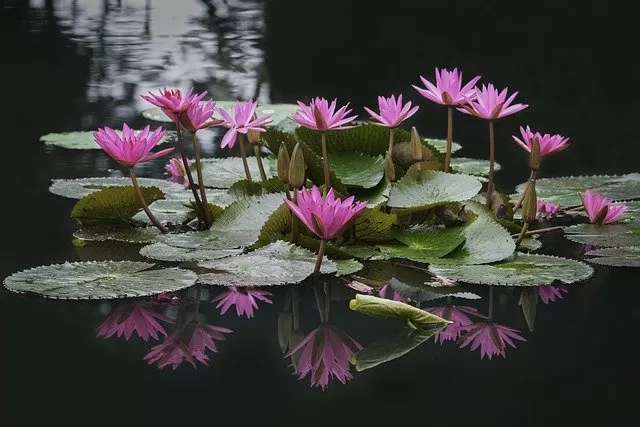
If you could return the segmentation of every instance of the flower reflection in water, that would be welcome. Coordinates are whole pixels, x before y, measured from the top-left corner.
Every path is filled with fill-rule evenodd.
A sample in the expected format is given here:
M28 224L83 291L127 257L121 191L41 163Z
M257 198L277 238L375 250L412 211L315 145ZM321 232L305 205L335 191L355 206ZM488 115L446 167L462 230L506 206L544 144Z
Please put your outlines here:
M97 336L103 338L108 338L116 334L118 338L124 335L126 340L129 340L135 331L140 338L147 342L150 336L157 340L160 334L166 337L167 333L164 328L158 321L173 323L168 317L154 310L151 304L138 302L123 304L117 307L97 329Z
M245 316L251 319L254 315L254 310L258 310L258 305L256 299L271 304L274 302L268 298L272 295L270 292L259 289L247 288L230 287L224 291L213 299L212 302L218 302L216 308L221 308L220 314L225 314L232 305L235 305L237 316L247 315Z
M407 303L411 300L404 295L394 290L390 285L391 284L386 283L377 289L378 295L382 298L384 298Z
M434 335L434 339L442 345L445 341L456 340L460 337L461 333L468 331L473 323L473 322L466 314L477 315L477 310L476 308L465 306L447 305L439 307L428 307L424 310L429 312L452 322Z
M568 293L568 289L563 286L544 285L538 287L538 294L541 301L546 304L550 302L555 302L555 301L563 298L563 293Z

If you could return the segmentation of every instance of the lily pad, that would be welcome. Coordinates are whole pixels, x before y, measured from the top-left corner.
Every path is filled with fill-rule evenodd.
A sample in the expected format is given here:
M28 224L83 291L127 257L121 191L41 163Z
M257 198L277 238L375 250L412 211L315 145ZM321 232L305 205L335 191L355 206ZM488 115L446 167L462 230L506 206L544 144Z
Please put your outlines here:
M90 220L117 221L129 221L138 211L142 210L140 202L134 191L133 187L112 187L102 189L85 196L76 202L71 212L70 217L85 221ZM143 197L149 204L162 198L163 194L158 188L152 187L139 187Z
M462 157L451 157L451 168L458 173L477 176L489 176L489 161L484 159L478 159ZM502 167L496 162L494 165L494 170L499 171Z
M149 208L157 219L164 224L171 224L178 225L188 221L192 217L195 215L194 210L186 206L184 202L173 200L157 200L149 205ZM134 220L151 225L151 221L144 211L140 211L132 217Z
M201 163L202 167L203 181L207 187L220 188L229 188L237 181L246 179L242 158L238 157L227 157L225 158L210 158L202 159ZM259 169L255 158L249 157L247 160L250 172L254 179L260 176ZM273 176L269 167L264 169L268 179Z
M94 131L71 131L73 132L53 133L46 134L40 137L40 141L47 145L56 146L68 149L102 149L94 140ZM158 145L168 142L174 142L177 137L176 132L170 131L166 131L164 136L158 143ZM122 134L122 130L114 130L120 135ZM135 130L136 134L141 130Z
M383 212L380 206L372 208L367 207L356 219L354 223L356 239L360 241L371 242L383 242L393 239L392 228L396 222L397 218L396 214L390 214Z
M436 149L439 152L443 154L446 153L447 145L447 140L445 139L427 138L423 138L424 142ZM452 144L452 153L454 153L462 148L460 144L453 141ZM453 157L452 160L453 162Z
M389 195L388 206L397 208L432 207L449 203L468 200L475 196L480 190L482 185L478 179L469 175L455 174L429 170L421 171L416 170L408 173L391 188Z
M564 227L563 229L565 237L570 240L579 243L596 246L612 247L623 246L640 246L640 225L636 222L628 222L630 223L608 224L604 225L594 224L580 224Z
M150 269L154 264L142 262L126 261L113 262L108 260L101 262L82 262L58 264L37 267L19 272L7 277L4 281L5 287L12 291L22 293L34 293L49 298L72 299L110 299L114 298L147 296L163 292L171 292L192 286L196 281L197 277L195 273L189 270L174 268Z
M332 260L335 264L337 268L336 275L339 276L347 275L355 273L359 271L364 267L361 263L354 259L335 259Z
M586 256L593 256L593 258L586 258L587 261L598 264L610 266L631 267L640 267L640 247L636 246L631 246L627 247L621 247L603 248L589 251L584 254Z
M190 249L174 247L161 242L158 242L147 245L140 249L140 255L155 260L170 262L197 262L224 258L229 256L241 254L244 250L240 249Z
M117 177L113 178L105 177L96 177L92 178L70 179L54 179L48 190L52 193L64 197L76 199L80 199L85 196L99 190L110 187L132 186L131 178ZM141 187L155 187L164 193L168 200L174 193L183 194L188 193L182 185L165 180L148 178L138 178L138 182Z
M405 245L378 245L379 250L391 257L405 258L421 262L427 262L430 260L444 256L452 251L464 242L465 238L462 227L457 226L453 227L427 226L420 225L405 229L395 230L393 236Z
M163 234L155 227L147 227L115 226L104 224L88 227L83 227L73 233L74 238L86 241L108 241L106 240L134 243L149 243L154 242L160 239Z
M443 327L450 322L433 314L420 309L411 305L401 302L377 297L370 295L356 294L354 299L350 300L349 307L353 310L374 317L385 319L400 319L405 321L409 327L413 328L431 330L436 325Z
M313 273L317 256L311 251L283 241L278 241L251 252L219 260L204 261L197 264L203 268L218 270L216 272L201 274L198 281L205 284L247 287L293 284L303 281ZM325 274L338 272L336 264L325 257L320 271Z
M346 187L358 187L366 189L376 187L384 177L385 162L383 156L371 156L359 153L329 152L328 156L330 168Z
M439 265L433 264L429 266L429 272L440 275L459 281L471 283L516 286L535 286L551 284L558 282L569 284L588 279L593 273L593 268L583 262L549 255L529 254L517 252L507 259L493 264L477 265Z
M390 188L389 181L385 179L380 182L376 187L369 189L363 190L352 188L351 194L355 196L357 201L366 201L369 208L372 208L379 205L387 202Z
M466 290L460 286L434 286L418 282L412 283L406 283L394 277L389 280L388 284L394 291L414 301L421 302L425 302L440 299L446 297L454 297L468 299L480 299L480 296Z

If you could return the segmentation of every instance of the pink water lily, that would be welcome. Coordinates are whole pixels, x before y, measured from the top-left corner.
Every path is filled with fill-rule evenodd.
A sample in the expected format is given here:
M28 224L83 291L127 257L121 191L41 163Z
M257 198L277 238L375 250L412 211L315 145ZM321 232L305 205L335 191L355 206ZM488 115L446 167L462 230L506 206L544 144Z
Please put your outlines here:
M330 103L324 98L316 97L307 105L299 101L297 102L298 106L297 111L290 116L291 120L300 125L307 128L324 132L330 130L348 129L353 126L343 126L357 118L357 115L349 116L352 110L348 109L349 103L337 110L337 98Z
M270 122L271 114L260 116L255 115L255 111L258 105L257 101L250 100L248 101L238 101L234 103L228 111L221 107L218 107L218 111L225 121L221 125L229 129L225 134L221 143L221 148L227 147L232 148L236 142L236 138L238 133L246 135L248 131L252 130L258 132L266 132L264 126Z
M455 67L452 72L445 69L439 70L435 67L435 75L436 81L435 85L423 77L419 76L426 88L422 88L412 85L421 95L430 100L439 104L450 106L464 104L475 97L475 85L479 80L481 76L476 76L462 87L462 73Z
M134 332L146 342L151 337L158 340L160 335L167 336L167 333L162 325L158 321L173 323L173 321L163 314L156 311L148 305L143 303L125 303L116 308L97 329L97 337L108 338L116 334L118 338L124 335L126 341L130 339Z
M206 352L207 349L214 353L217 353L215 342L225 340L224 334L233 332L230 329L218 326L207 324L197 321L192 321L185 326L182 339L186 342L192 356L198 361L207 366L209 358Z
M316 185L309 189L302 189L297 196L297 202L295 203L285 198L285 201L293 213L315 234L321 239L328 240L338 237L346 228L366 207L366 202L354 202L354 195L343 200L335 197L333 189L329 189L327 195L323 198L319 189Z
M551 135L547 134L542 135L538 132L533 133L527 125L524 129L521 125L520 127L521 139L515 136L512 136L515 141L526 150L530 153L534 138L537 139L540 147L540 156L545 156L565 149L568 147L567 143L569 139L558 134Z
M411 108L412 103L410 101L403 105L402 100L402 95L398 95L397 100L393 94L388 98L379 95L378 99L379 113L377 113L366 107L363 108L370 114L372 118L378 121L377 125L384 126L390 128L396 128L405 120L411 117L418 111L419 107L417 106Z
M146 126L142 131L137 134L126 124L123 125L122 135L120 135L113 129L108 127L100 128L93 134L95 142L108 154L123 166L132 167L137 164L153 160L172 152L174 148L169 148L153 153L150 152L164 136L164 130L160 127L156 129L153 133L150 133L150 127Z
M361 345L351 337L333 325L323 324L310 333L284 356L288 357L297 352L303 350L295 369L300 380L310 374L311 386L319 386L324 390L331 378L337 378L343 385L352 378L350 371L350 359L354 352L363 349Z
M211 301L215 302L219 302L216 307L221 309L220 314L225 314L231 306L235 305L237 315L239 316L246 315L246 317L250 318L254 316L254 310L258 309L257 299L272 305L272 301L268 298L273 295L268 291L252 288L230 287L217 296Z
M488 120L493 120L514 114L527 108L528 104L512 104L519 92L515 92L507 98L507 87L500 92L491 84L489 84L475 89L475 99L469 98L467 104L463 104L458 110L462 112Z
M440 307L428 307L423 309L442 318L443 318L452 322L450 323L434 335L434 340L442 345L445 341L452 340L456 340L460 337L461 333L468 331L473 322L466 314L477 315L477 309L472 307L464 306L445 305Z
M203 101L196 103L192 103L187 109L187 110L180 114L180 119L183 126L190 132L195 132L198 130L222 124L223 120L212 117L217 104L211 100Z
M481 359L486 356L490 360L495 356L499 355L506 358L506 346L517 347L513 340L522 341L527 341L520 334L518 330L505 325L494 323L487 323L481 322L468 325L468 331L463 334L460 338L460 349L470 345L470 350L480 349Z
M568 289L566 287L562 286L547 285L543 285L538 287L538 294L541 301L546 304L550 302L554 302L559 299L563 299L563 293L568 293Z
M167 171L169 181L181 184L186 187L188 187L189 183L183 161L177 158L171 158L165 166L165 170Z
M539 199L537 201L537 211L540 217L548 219L552 216L557 214L561 207L557 204Z
M206 91L198 94L193 92L193 88L192 87L184 97L179 89L174 89L170 90L164 89L159 91L159 94L154 94L150 92L148 95L141 95L142 98L161 109L169 118L175 122L181 113L185 112L191 105L198 105L201 100L208 95Z
M622 220L624 217L624 213L628 208L622 204L612 204L610 198L593 193L588 189L582 196L583 206L591 223L604 224L610 224Z
M406 303L410 301L410 298L396 291L387 283L378 288L377 291L379 297L392 300Z

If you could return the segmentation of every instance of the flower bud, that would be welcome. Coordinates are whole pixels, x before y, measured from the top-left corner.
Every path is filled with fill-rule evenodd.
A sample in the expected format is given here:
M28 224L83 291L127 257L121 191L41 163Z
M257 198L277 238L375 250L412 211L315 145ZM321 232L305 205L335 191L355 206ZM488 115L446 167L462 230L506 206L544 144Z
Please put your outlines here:
M538 138L533 138L531 144L530 159L529 161L531 170L538 170L540 166L541 157L540 152L540 144Z
M261 141L260 132L258 132L254 130L248 130L247 133L247 138L250 143L256 145L260 145Z
M293 328L293 321L292 314L289 310L285 310L279 314L278 319L278 325L277 329L279 346L284 353L289 347L289 345Z
M390 151L387 151L385 157L385 174L388 180L392 183L396 181L395 168L392 158L389 152Z
M281 143L278 153L277 162L277 176L280 182L284 184L288 184L288 173L290 165L290 157L285 143Z
M293 348L301 342L305 337L303 333L299 330L293 330L291 335L290 342L290 348ZM298 374L298 363L300 359L302 352L298 350L298 352L291 354L291 359L294 369Z
M303 153L299 143L297 143L293 150L289 167L288 174L288 181L292 187L297 189L303 187L305 182L305 162Z
M411 131L410 146L412 159L415 163L422 160L422 147L421 139L415 127L411 127Z
M522 206L522 210L521 214L524 221L527 222L535 220L537 213L537 196L534 181L530 181L529 185L527 185L525 194L523 199Z

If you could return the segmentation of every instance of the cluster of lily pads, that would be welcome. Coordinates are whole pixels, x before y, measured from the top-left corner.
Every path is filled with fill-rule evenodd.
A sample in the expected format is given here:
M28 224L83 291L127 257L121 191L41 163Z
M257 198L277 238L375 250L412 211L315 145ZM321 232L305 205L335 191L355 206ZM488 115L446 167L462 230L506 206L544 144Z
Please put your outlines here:
M230 102L207 99L207 94L166 89L143 97L155 106L141 112L146 119L174 128L112 129L44 135L42 142L77 149L101 148L129 172L130 178L53 179L51 193L77 200L70 213L80 226L73 236L80 253L90 254L85 261L35 267L4 278L6 288L52 298L103 299L145 296L182 289L198 284L245 288L321 282L339 276L345 284L395 285L375 279L380 270L397 264L421 272L409 286L416 292L429 292L454 297L464 283L532 287L580 282L593 275L593 268L583 261L538 252L544 246L538 235L549 232L563 232L568 239L596 248L586 253L588 262L624 266L640 266L638 211L640 195L640 174L537 178L543 158L567 147L568 137L534 132L524 126L514 139L529 155L529 179L509 195L494 191L494 175L500 167L495 161L494 122L529 106L514 103L516 95L487 84L477 88L478 76L463 86L460 71L436 70L434 83L422 78L425 87L413 87L427 99L445 106L448 112L446 139L422 138L416 128L403 129L403 122L417 112L418 107L402 101L402 95L378 98L377 110L366 108L370 118L361 122L348 106L316 97L307 104L258 105L254 100ZM453 141L453 114L458 111L488 121L488 161L455 156L461 146ZM224 129L220 147L239 147L240 157L201 158L197 133L206 128ZM415 313L388 307L390 302L409 306L408 302L370 296L374 301L350 304L353 309L373 315L404 318L415 329ZM167 161L168 179L136 176L136 165L178 152L178 156ZM450 320L421 309L421 313L444 327ZM107 257L90 249L121 245ZM190 139L194 158L188 158L186 137ZM548 226L555 220L563 225Z

